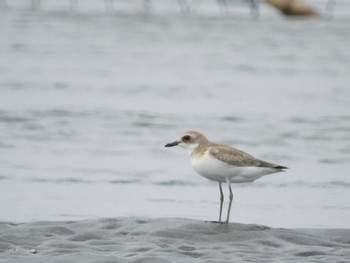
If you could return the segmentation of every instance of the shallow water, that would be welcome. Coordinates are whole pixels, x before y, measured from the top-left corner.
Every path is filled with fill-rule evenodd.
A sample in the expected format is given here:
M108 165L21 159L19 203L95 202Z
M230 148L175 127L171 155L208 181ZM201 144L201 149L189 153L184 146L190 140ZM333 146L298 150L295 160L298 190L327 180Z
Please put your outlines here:
M76 13L54 1L35 11L18 1L0 11L0 193L0 220L18 221L75 219L117 216L180 217L208 220L217 220L219 196L218 185L196 175L189 164L187 154L183 149L163 147L165 143L175 140L184 130L199 129L212 140L233 145L263 159L290 167L288 172L267 176L252 184L234 185L235 194L232 221L286 227L350 227L350 179L347 170L350 166L350 37L348 33L350 18L350 4L340 0L332 19L285 19L264 5L259 20L251 19L246 5L231 6L231 15L224 17L218 12L216 4L207 2L193 14L186 16L179 14L176 5L157 4L155 12L147 13L139 5L121 6L122 10L107 13L93 1L82 3Z

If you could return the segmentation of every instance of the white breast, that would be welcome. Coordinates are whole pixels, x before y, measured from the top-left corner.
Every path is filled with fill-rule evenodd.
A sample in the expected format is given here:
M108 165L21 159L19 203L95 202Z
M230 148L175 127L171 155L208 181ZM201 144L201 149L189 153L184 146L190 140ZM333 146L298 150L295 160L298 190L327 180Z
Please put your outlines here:
M249 166L241 167L227 164L221 161L210 155L207 151L203 156L199 157L191 157L191 163L195 171L202 176L215 181L221 182L225 182L229 181L233 183L240 183L251 182L265 175L273 173L279 172L279 170L272 168L261 167Z

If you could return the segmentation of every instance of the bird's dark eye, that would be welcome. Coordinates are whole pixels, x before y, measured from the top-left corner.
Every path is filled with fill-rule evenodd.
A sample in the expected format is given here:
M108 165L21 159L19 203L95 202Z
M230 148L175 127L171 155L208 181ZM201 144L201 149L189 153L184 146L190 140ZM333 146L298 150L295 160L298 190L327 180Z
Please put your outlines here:
M182 141L187 142L189 142L191 138L189 135L186 135L182 137Z

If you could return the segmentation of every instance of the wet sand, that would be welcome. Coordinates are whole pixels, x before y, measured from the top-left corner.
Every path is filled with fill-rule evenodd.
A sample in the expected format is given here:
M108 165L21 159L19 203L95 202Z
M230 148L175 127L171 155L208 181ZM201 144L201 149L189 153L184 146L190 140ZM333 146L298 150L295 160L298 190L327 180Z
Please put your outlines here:
M0 222L0 262L36 262L145 262L246 262L286 262L290 261L303 262L350 262L350 229L292 229L272 228L260 225L231 223L226 225L188 219L104 218L79 221L13 223L9 222Z

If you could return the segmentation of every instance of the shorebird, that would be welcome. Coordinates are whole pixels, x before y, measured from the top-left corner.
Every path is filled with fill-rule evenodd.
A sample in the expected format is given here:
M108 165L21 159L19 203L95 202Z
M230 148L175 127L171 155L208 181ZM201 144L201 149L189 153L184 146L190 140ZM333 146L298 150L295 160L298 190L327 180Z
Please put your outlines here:
M165 147L172 147L177 145L190 150L189 154L192 166L196 172L207 179L215 181L219 183L220 197L220 210L218 223L224 223L227 224L229 221L233 195L231 183L241 183L252 182L265 175L284 171L287 167L275 164L258 159L245 152L230 146L209 141L204 135L197 131L188 131L183 134L179 140L166 144ZM223 222L221 220L222 210L224 198L222 187L222 183L227 183L229 190L229 202L226 220Z

